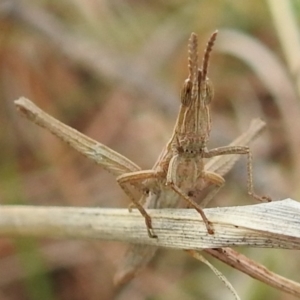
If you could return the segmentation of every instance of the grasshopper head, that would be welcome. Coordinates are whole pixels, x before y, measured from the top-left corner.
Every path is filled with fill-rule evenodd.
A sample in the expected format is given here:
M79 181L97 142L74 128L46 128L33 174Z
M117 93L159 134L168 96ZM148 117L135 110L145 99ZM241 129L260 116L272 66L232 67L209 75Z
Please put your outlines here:
M177 124L177 138L180 149L184 152L189 153L200 153L205 149L210 133L210 125L211 123L209 111L209 105L213 97L213 88L211 82L207 76L210 53L216 38L217 32L214 32L210 38L204 54L201 68L199 68L198 57L198 39L196 34L192 32L189 42L189 76L185 81L181 93L181 107Z

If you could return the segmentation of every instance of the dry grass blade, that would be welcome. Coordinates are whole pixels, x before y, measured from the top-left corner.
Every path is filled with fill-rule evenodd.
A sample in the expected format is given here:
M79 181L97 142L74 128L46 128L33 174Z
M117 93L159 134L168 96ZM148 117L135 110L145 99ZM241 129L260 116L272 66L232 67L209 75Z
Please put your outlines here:
M258 263L237 252L230 248L222 248L220 249L205 249L204 251L208 253L214 257L218 259L240 271L245 273L250 276L258 280L279 290L285 291L287 293L300 297L300 284L294 281L288 279L277 274L272 272L265 267Z
M266 248L300 249L300 234L299 230L300 210L300 203L289 199L280 201L239 207L209 208L204 210L212 220L216 230L214 235L208 235L203 222L200 222L196 211L187 209L158 209L150 210L153 221L153 226L159 235L159 239L149 239L142 217L138 212L130 213L125 209L62 207L6 206L1 206L0 215L0 232L2 236L34 236L38 237L98 239L120 241L178 249L188 249L201 250L207 248L217 248L231 246L244 246Z
M135 171L140 171L139 167L128 159L104 145L92 139L52 117L39 108L32 102L25 98L21 98L15 101L15 105L21 114L41 127L45 128L78 151L80 153L100 165L115 176L118 176L126 172Z
M171 247L175 246L182 249L204 247L214 248L223 245L237 245L239 240L241 245L247 244L252 246L300 249L299 221L300 217L300 207L298 202L290 200L274 202L243 207L217 208L208 210L210 218L219 224L216 235L208 235L204 226L200 227L196 212L192 210L154 210L152 214L155 226L163 228L159 233L162 239L149 239L141 215L136 213L129 214L127 210L88 208L52 207L8 206L2 206L0 212L0 230L1 236L28 236L56 238L62 238L119 240ZM265 283L294 295L300 295L300 288L299 284L281 277L271 272L262 266L230 249L209 249L204 250L226 263Z

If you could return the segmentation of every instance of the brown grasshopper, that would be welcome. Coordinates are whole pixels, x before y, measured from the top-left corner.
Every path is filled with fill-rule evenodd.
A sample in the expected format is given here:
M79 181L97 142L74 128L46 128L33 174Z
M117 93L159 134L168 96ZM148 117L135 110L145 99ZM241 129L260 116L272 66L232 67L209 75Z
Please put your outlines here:
M204 162L202 153L207 140L209 136L210 126L209 111L208 107L211 95L202 93L200 94L200 88L206 88L207 80L201 85L202 75L200 74L204 73L206 78L209 56L217 33L215 32L211 37L208 43L203 60L202 70L198 70L197 36L192 33L189 43L189 76L184 85L181 95L181 104L177 119L172 136L153 168L150 170L146 170L124 174L118 177L117 180L120 185L145 218L149 236L156 237L153 233L151 219L145 209L141 207L140 203L145 202L158 202L154 207L161 208L176 207L181 199L185 200L199 212L207 228L208 233L212 234L213 230L211 225L200 206L187 194L195 189L196 182L201 179L219 186L223 185L224 179L219 174L204 171ZM136 201L128 188L128 183L137 186L143 187L147 193L137 206Z
M150 237L156 237L152 231L151 219L145 209L141 208L141 204L136 202L126 185L127 183L144 186L148 194L155 194L156 201L162 201L162 205L157 205L160 207L176 207L179 200L174 194L167 190L165 186L169 187L192 207L196 209L200 214L206 226L208 233L213 234L213 230L212 226L199 205L192 197L208 183L217 186L200 202L208 203L216 194L225 182L224 178L215 172L206 171L204 167L204 159L210 158L216 156L234 154L246 154L248 158L247 168L248 170L248 194L258 200L263 201L267 198L257 196L253 191L252 168L252 156L248 146L226 146L208 150L207 143L209 139L211 127L211 121L209 111L209 105L212 99L213 93L212 85L207 77L209 57L215 40L217 35L217 31L211 35L203 57L202 68L199 70L198 55L198 42L197 35L192 32L189 42L189 74L188 78L185 82L181 94L181 105L174 131L172 136L163 153L154 166L152 170L146 170L124 174L117 178L120 185L132 200L142 214L145 218L148 231ZM170 201L170 197L175 202Z

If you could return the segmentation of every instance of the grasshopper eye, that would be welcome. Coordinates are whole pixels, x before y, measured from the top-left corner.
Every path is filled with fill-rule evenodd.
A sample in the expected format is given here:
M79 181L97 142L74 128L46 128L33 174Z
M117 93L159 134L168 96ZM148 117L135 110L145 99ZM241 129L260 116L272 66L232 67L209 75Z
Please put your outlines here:
M204 85L205 93L205 103L209 105L212 100L214 95L214 91L212 83L210 79L208 77L205 81Z
M200 69L198 69L198 84L200 88L199 91L200 97L205 101L203 102L207 105L209 105L213 98L214 94L213 86L211 81L207 76L204 82L202 78L202 70Z
M181 96L181 101L182 105L186 106L190 106L189 105L191 101L192 91L192 83L190 79L186 79L182 88L180 98Z

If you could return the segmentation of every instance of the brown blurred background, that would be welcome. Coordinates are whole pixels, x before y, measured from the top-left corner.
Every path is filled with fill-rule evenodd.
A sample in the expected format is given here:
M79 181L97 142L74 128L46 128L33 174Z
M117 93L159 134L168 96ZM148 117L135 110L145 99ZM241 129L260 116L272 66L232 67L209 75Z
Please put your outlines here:
M2 204L18 204L117 207L128 207L128 200L111 175L66 146L55 137L20 117L13 106L13 101L21 96L27 97L56 118L116 150L144 168L151 168L172 131L179 105L179 91L187 73L187 41L192 30L198 34L201 55L209 36L215 29L219 29L219 35L211 59L209 74L215 89L215 96L211 107L213 120L210 147L226 145L246 129L252 118L260 117L267 122L267 130L253 145L255 187L258 193L270 195L274 199L299 198L300 162L300 133L299 81L300 59L298 22L300 14L299 5L297 1L171 1L103 1L99 0L47 1L2 1L0 7L0 200ZM197 262L181 251L161 250L151 264L121 292L117 293L112 284L112 277L126 247L122 243L24 239L0 239L0 300L51 299L233 299L231 294L207 267ZM299 282L300 261L295 250L238 249L275 272ZM258 282L211 258L206 257L226 275L242 299L297 299ZM227 183L210 206L239 205L253 203L246 190L246 159L242 159L226 178Z

